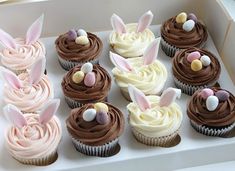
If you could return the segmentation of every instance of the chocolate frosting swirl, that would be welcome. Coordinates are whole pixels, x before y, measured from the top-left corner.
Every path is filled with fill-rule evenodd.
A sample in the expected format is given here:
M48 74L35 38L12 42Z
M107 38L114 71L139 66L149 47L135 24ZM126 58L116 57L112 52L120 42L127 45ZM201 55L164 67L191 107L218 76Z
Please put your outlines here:
M204 85L208 85L211 84L217 80L218 80L221 70L221 68L218 60L213 54L206 50L202 49L194 48L192 47L178 52L173 59L172 64L172 70L174 77L175 77L180 81L184 83L196 86ZM201 56L203 55L207 55L211 60L211 64L208 66L203 66L203 68L199 71L193 71L191 68L191 63L187 61L187 55L192 52L193 52L196 51L200 52Z
M179 23L176 23L176 16L169 19L162 25L161 30L161 36L165 41L171 45L178 47L176 48L184 49L188 47L201 47L206 41L208 36L206 28L202 23L198 21L199 22L195 23L195 27L189 32L183 30L183 24Z
M188 117L193 121L200 125L204 125L214 127L222 127L231 125L235 120L235 98L231 93L227 91L230 94L229 99L223 102L219 102L219 104L217 108L213 111L208 111L206 107L206 100L202 98L200 94L201 90L197 90L199 91L195 92L190 101L188 106L187 113ZM217 88L212 88L213 91L216 92L223 89Z
M87 32L89 41L89 44L85 45L76 44L75 41L76 40L72 40L68 39L68 33L61 35L55 40L56 49L60 57L66 60L69 60L75 62L84 62L88 61L93 60L100 55L101 52L103 47L102 41L95 35L91 33Z
M115 107L110 104L106 103L104 103L108 105L109 111L108 110L109 122L106 124L102 125L98 123L95 119L93 121L89 122L85 121L83 118L83 112L88 109L90 108L94 108L92 104L87 104L79 108L73 109L70 114L66 121L67 128L68 132L72 135L72 137L83 143L87 145L94 146L104 145L104 144L109 142L119 137L122 133L124 129L124 117L121 111Z
M103 68L97 64L93 65L93 72L95 73L95 77L96 79L95 84L91 87L87 87L84 83L84 81L77 83L73 82L72 78L73 74L80 70L82 66L77 66L71 69L64 77L61 84L62 85L62 89L65 95L66 96L72 99L76 100L83 101L83 103L86 103L90 101L104 101L107 96L111 86L111 78L107 71Z

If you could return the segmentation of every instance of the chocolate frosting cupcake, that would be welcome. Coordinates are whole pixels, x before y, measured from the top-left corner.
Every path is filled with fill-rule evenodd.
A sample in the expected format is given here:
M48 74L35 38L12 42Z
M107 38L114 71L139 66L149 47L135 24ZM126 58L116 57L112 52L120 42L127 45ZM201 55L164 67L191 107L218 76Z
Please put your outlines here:
M73 109L70 114L66 121L67 129L71 136L84 144L92 146L98 146L103 145L112 141L119 137L122 133L124 129L124 117L121 111L112 105L107 103L105 103L108 107L108 111L107 113L110 121L105 124L99 124L95 119L89 122L85 121L83 118L83 114L87 109L94 108L93 104L87 104L79 108Z
M199 91L195 92L190 101L188 105L187 114L189 118L197 124L200 125L204 125L212 127L223 127L228 126L234 123L235 121L235 98L231 93L227 91L229 94L229 98L225 101L219 101L219 103L217 107L214 111L211 111L207 110L206 104L206 100L204 99L200 93L203 90L197 90ZM217 88L212 88L212 89L215 93L223 89Z

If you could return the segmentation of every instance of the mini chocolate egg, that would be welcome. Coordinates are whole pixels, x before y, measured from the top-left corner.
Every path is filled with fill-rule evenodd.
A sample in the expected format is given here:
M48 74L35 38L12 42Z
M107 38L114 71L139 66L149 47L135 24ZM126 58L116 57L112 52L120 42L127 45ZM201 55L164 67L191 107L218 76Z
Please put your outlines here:
M191 69L194 71L200 71L202 68L202 64L200 60L196 59L197 60L193 60L191 64Z
M214 93L212 89L208 88L204 88L200 93L200 94L204 100L205 99L206 99L210 96L214 95Z
M96 110L94 109L88 109L84 111L83 114L83 119L88 122L93 121L96 117Z
M94 104L94 109L95 107L96 111L103 111L107 113L108 113L108 109L109 110L107 105L105 103L99 102Z
M212 95L213 96L209 96L206 101L206 106L209 111L214 111L217 107L219 103L219 101L217 97Z
M88 87L92 87L95 83L96 79L95 78L95 73L94 72L90 72L86 74L84 80L84 84Z
M80 30L77 30L77 35L80 36L86 36L87 37L88 36L86 31L82 29L78 29Z
M229 93L228 92L223 90L218 90L220 91L215 92L215 95L219 100L221 102L225 101L229 99Z
M85 74L81 71L78 71L74 73L72 77L73 82L77 83L77 84L81 82L82 82L82 81L84 78Z
M99 112L97 112L96 116L96 120L99 124L103 125L108 123L109 121L109 117L107 113L103 111Z
M195 14L191 13L189 15L188 13L187 19L189 20L193 20L196 24L198 20Z
M195 26L195 22L193 20L190 20L186 21L183 25L183 30L188 31L186 32L191 32L189 31L193 30L194 26Z
M72 30L69 30L67 34L68 34L68 39L71 40L75 40L77 36L77 34L75 30L74 29L70 29Z
M202 57L201 55L200 61L201 61L203 66L209 66L211 62L211 60L207 55L203 55Z
M89 40L87 36L80 36L78 37L77 37L75 41L77 45L78 44L83 45L89 44Z
M192 61L196 59L200 59L201 56L199 52L198 51L194 51L194 52L189 53L187 57L187 61L191 63Z
M84 64L83 64L81 68L81 71L85 73L85 74L91 72L92 72L93 68L93 67L92 63L88 62Z
M177 15L176 20L177 23L185 23L187 19L187 14L185 12L181 12L181 13Z

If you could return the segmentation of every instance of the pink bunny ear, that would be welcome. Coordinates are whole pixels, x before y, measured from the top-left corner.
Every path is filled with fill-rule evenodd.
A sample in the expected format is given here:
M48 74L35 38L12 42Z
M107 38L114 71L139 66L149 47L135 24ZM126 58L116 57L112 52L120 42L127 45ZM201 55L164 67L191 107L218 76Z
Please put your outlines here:
M22 127L27 125L27 122L22 113L17 107L11 104L7 104L9 105L6 105L3 109L4 114L8 120L14 124L16 126L20 128L22 128Z
M114 30L118 33L123 34L121 33L126 33L126 29L125 25L123 21L118 15L114 14L111 16L111 23L113 30Z
M170 105L174 102L176 98L180 98L181 94L181 89L171 88L171 87L167 89L162 93L162 94L160 98L160 105L161 107L165 106L169 106Z
M132 67L126 59L117 54L110 52L110 59L113 64L118 68L123 71L128 72L132 71Z
M15 39L10 35L1 29L0 30L0 42L2 42L2 44L5 48L16 49L17 47L17 45Z
M60 104L60 100L58 99L53 99L55 100L51 100L42 110L40 114L39 122L42 124L45 124L50 121L53 116L57 110Z
M129 94L133 102L138 105L141 110L141 111L145 111L147 109L151 108L151 107L150 103L146 97L143 92L142 92L132 85L128 85L128 88Z
M44 18L44 14L43 14L28 28L26 36L26 44L31 44L37 41L39 38L41 34L42 30L43 22Z
M144 65L148 65L154 62L157 57L158 52L159 48L160 41L160 37L156 39L146 48L146 49L143 56L144 61Z
M20 89L22 86L22 84L18 77L17 78L16 74L9 70L1 66L0 69L1 72L4 79L9 86L14 89Z
M45 67L46 63L46 59L44 58L45 57L41 58L32 65L34 66L32 66L29 74L30 84L37 84L41 79L42 75L44 75Z
M136 32L142 32L151 24L153 17L153 15L151 11L149 11L147 12L141 16L138 22L138 24Z

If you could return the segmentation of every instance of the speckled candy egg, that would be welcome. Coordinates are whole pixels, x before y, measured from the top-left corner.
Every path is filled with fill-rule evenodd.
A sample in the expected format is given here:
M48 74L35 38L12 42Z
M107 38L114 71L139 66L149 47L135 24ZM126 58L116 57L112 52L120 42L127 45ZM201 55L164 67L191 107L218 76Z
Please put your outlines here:
M77 84L81 82L82 82L82 81L84 78L85 74L81 71L78 71L74 73L72 77L73 82L77 83Z
M220 102L222 102L228 100L229 96L229 93L228 92L223 90L218 90L220 91L215 92L216 97L218 98Z
M186 22L187 18L187 14L185 12L181 12L183 13L178 14L176 18L176 22L178 23L182 23Z
M91 72L92 72L93 68L93 67L92 63L88 62L84 64L83 64L81 68L81 71L85 73L85 74Z
M189 20L193 20L196 24L198 20L195 14L191 13L189 15L188 13L187 19Z
M68 31L68 39L71 40L75 40L77 36L77 34L75 30L73 29L72 29Z
M77 30L77 35L80 36L88 36L86 31L82 29L78 29L80 30Z
M90 72L86 74L84 80L84 84L88 87L92 87L95 83L96 79L95 78L95 73L94 72Z
M185 32L190 32L192 29L193 31L193 29L195 26L195 22L193 20L190 20L186 21L183 25L183 30L187 31Z
M196 59L197 60L193 60L191 64L191 69L194 71L200 71L202 68L202 64L200 60Z
M210 96L214 95L214 91L212 89L208 88L204 88L200 93L200 94L204 100L205 99L206 99Z
M103 111L107 113L108 113L108 109L109 110L107 105L105 103L99 102L94 104L94 109L95 107L96 111Z
M211 62L211 60L207 55L203 55L202 57L201 55L200 61L201 61L203 66L209 66Z
M98 123L103 125L108 123L109 121L109 117L107 113L103 111L99 112L97 112L96 116L96 120Z
M89 38L88 40L87 36L81 36L77 37L75 41L77 45L78 44L83 45L89 44Z
M200 54L198 51L196 51L189 53L187 56L187 61L191 63L193 60L200 59L201 55Z
M209 111L214 111L217 107L219 103L219 101L217 97L215 96L209 96L206 101L206 106Z
M88 122L93 121L96 117L96 110L94 109L88 109L84 111L83 114L83 119Z

